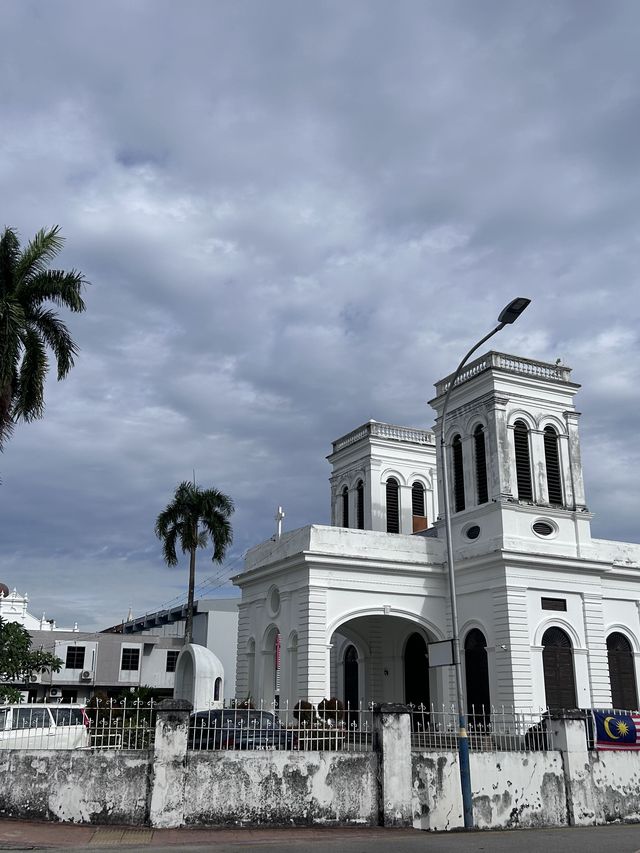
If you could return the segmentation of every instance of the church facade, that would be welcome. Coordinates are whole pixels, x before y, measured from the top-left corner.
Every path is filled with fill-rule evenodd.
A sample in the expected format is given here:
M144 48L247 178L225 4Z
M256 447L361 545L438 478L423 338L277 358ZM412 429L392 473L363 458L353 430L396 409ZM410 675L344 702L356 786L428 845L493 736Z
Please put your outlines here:
M575 397L578 388L568 367L490 352L466 366L451 394L446 429L458 609L466 701L469 709L505 705L520 709L595 707L637 708L640 671L640 545L593 539L584 488ZM331 526L311 525L262 543L247 553L244 571L233 579L240 591L236 696L283 704L334 696L353 705L374 701L450 706L456 698L452 667L429 667L429 644L451 637L441 485L436 457L448 377L436 384L434 433L370 421L334 442L331 455Z

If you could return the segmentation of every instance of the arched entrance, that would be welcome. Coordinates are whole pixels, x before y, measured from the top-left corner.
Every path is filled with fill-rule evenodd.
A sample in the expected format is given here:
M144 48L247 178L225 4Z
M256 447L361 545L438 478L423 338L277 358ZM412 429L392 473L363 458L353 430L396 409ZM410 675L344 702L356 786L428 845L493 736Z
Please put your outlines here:
M414 631L407 640L404 652L404 671L405 703L423 707L430 709L430 696L429 673L427 644L421 634Z
M478 629L473 629L467 634L464 645L467 711L470 715L481 718L490 714L490 696L488 662L485 635Z
M607 636L608 663L612 697L612 705L615 710L637 710L638 706L634 656L631 644L625 636L617 631Z
M558 627L551 627L546 630L542 638L543 652L543 661L545 692L547 707L552 710L575 708L577 706L572 644L568 634Z
M358 656L356 648L352 644L347 647L344 657L344 704L349 708L354 709L358 708L359 702L359 681Z

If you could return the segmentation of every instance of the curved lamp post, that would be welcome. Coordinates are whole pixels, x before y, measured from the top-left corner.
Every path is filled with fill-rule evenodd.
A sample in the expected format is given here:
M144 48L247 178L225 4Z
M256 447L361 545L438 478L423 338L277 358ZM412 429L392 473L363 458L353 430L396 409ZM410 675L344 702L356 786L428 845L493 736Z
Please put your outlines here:
M464 825L465 829L473 828L472 796L469 763L469 747L462 681L459 632L455 580L451 523L446 444L446 416L450 396L461 371L472 354L490 338L508 324L514 323L531 301L527 298L520 297L511 301L500 313L497 326L470 349L459 364L449 384L445 397L442 411L441 422L440 454L443 477L443 499L446 539L450 603L452 620L452 639L459 721L459 759L463 805Z

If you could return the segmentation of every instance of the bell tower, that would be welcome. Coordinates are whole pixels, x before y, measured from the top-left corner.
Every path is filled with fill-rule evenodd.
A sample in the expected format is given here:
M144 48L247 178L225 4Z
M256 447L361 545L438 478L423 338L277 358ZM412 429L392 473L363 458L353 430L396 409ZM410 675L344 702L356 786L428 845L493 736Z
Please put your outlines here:
M428 430L392 425L371 420L333 442L333 450L328 459L332 466L331 487L331 525L340 527L409 534L423 530L432 525L437 513L436 447L434 433Z
M445 425L449 475L452 526L457 545L461 546L483 536L491 536L494 547L500 546L495 537L517 540L556 540L575 550L576 542L590 540L590 515L586 507L578 431L579 413L575 410L574 397L580 386L570 380L571 369L560 364L545 363L492 351L468 364L457 380L451 396ZM440 440L442 408L451 377L447 377L436 384L436 396L430 403L437 413L436 432Z

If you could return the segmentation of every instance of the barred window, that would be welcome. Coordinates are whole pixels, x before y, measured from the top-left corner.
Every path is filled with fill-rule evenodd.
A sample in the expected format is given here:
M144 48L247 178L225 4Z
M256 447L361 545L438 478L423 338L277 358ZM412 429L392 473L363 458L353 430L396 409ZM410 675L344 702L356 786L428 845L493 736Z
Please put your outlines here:
M68 646L67 650L65 666L66 669L84 669L85 651L85 646Z
M121 669L123 671L137 671L139 668L139 664L140 652L139 648L122 648Z
M175 672L177 660L179 655L179 650L167 650L166 667L166 672L169 673Z

